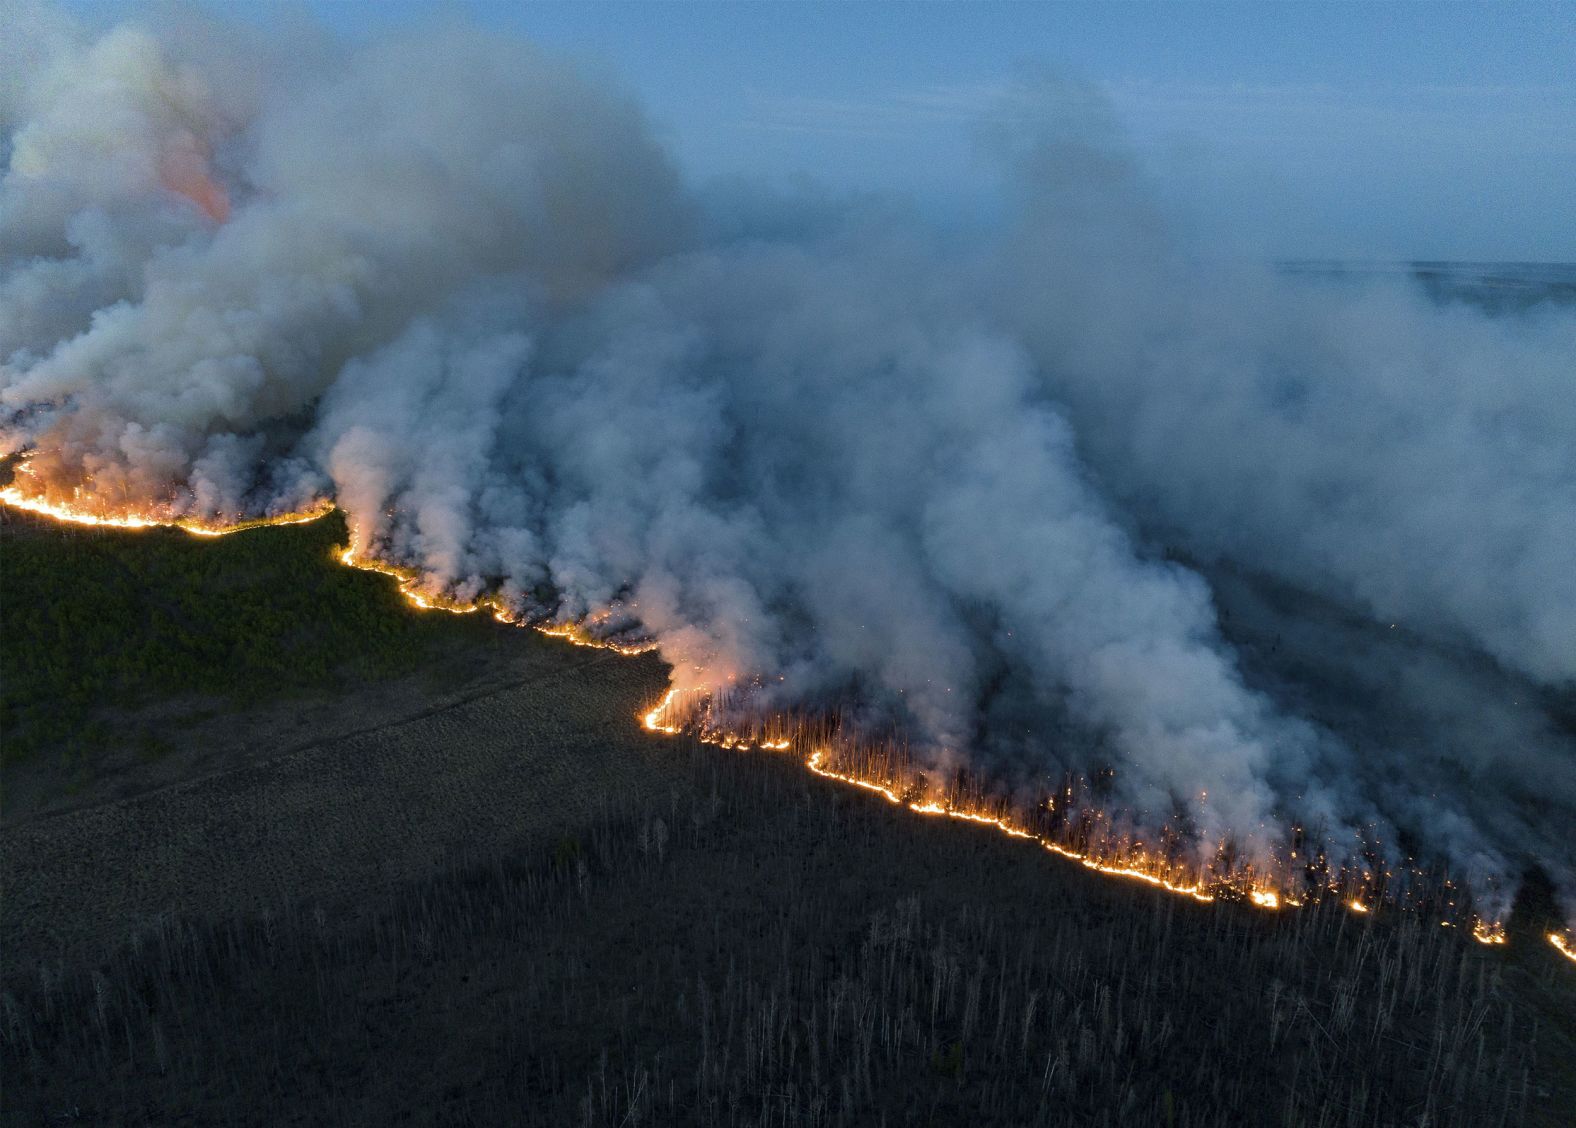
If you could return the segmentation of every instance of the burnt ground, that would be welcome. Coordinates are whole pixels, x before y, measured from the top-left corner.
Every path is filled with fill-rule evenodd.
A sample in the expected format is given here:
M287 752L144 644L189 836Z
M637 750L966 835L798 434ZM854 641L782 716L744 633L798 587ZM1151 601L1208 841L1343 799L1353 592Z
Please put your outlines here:
M1520 920L1507 949L1489 950L1402 915L1359 918L1333 907L1279 915L1193 903L1090 873L987 830L913 815L806 773L785 756L737 753L645 736L632 717L662 686L660 665L577 648L482 622L429 615L397 644L415 661L331 663L322 687L281 693L245 682L273 661L267 639L234 670L161 684L155 658L117 666L122 685L74 713L112 734L63 754L41 739L4 769L34 787L1 827L0 1120L7 1124L713 1124L1566 1125L1576 1104L1576 974ZM387 587L327 599L314 653L355 643L361 604ZM240 554L267 604L273 555L317 552L316 542L281 540ZM212 714L163 727L158 755L141 755L115 734L194 707ZM156 568L133 560L132 622L165 629L136 609L137 598L171 599ZM0 598L7 648L16 646L8 572ZM33 698L24 721L48 731L47 699ZM143 542L122 539L98 549L134 557ZM58 667L96 678L90 656ZM36 662L56 643L28 638Z

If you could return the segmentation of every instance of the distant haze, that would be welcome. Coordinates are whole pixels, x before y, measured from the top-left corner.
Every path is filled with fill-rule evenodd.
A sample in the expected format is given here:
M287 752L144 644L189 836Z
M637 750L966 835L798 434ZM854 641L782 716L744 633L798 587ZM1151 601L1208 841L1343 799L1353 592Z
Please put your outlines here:
M1576 182L1576 6L1568 3L1046 3L892 4L430 3L401 0L312 0L299 6L222 4L223 12L278 31L310 12L343 35L365 39L393 27L469 14L484 29L527 36L617 74L640 95L665 143L693 176L809 177L835 191L876 190L907 193L933 221L968 225L995 208L994 173L971 140L976 121L1007 110L1000 98L1025 68L1042 67L1092 83L1110 100L1160 204L1225 254L1348 258L1576 261L1571 185ZM93 0L70 8L105 22L140 8L123 0Z

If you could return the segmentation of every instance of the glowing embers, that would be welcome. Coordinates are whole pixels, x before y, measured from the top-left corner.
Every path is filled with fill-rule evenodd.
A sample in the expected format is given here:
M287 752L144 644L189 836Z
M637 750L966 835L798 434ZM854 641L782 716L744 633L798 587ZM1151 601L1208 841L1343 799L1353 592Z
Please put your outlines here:
M1101 856L1073 848L1023 826L1004 814L975 810L930 799L910 798L888 785L829 767L827 750L818 748L807 760L807 767L815 774L879 794L889 802L922 815L944 817L990 827L1010 837L1034 841L1047 850L1107 876L1133 879L1203 903L1212 903L1217 897L1207 890L1203 881L1183 876L1176 871L1176 867L1140 850L1114 851L1110 856Z
M1563 957L1576 963L1576 944L1569 936L1556 932L1551 932L1546 935L1549 942Z
M1498 922L1491 923L1478 919L1473 922L1471 932L1474 940L1481 944L1492 946L1508 943L1504 926Z
M133 530L165 527L177 528L196 536L217 537L257 528L307 523L318 520L333 512L334 505L325 499L300 510L271 516L223 521L207 521L183 516L110 509L101 505L95 510L93 502L82 500L80 490L74 491L76 497L70 503L53 501L40 496L30 496L13 484L0 488L0 504L65 523L94 527Z
M116 510L96 498L86 498L81 488L74 489L72 502L61 502L26 493L14 483L0 488L0 504L64 523L130 531L171 527L195 536L218 537L258 528L302 524L317 521L335 512L334 502L322 498L299 510L267 516L229 520L206 520L155 511ZM487 610L499 621L513 625L529 625L540 632L582 646L608 650L630 657L655 649L652 642L627 642L600 638L591 632L607 615L606 611L582 623L546 624L528 622L494 596L484 595L468 600L422 588L423 578L418 570L390 563L347 546L336 552L336 560L348 567L394 578L400 595L418 609L464 614Z
M657 645L653 642L622 642L596 637L588 631L586 625L577 623L561 623L557 624L533 624L533 628L542 634L568 642L573 645L597 649L609 650L624 656L634 656L654 651ZM516 621L500 616L501 621L511 622ZM587 621L594 623L595 619Z
M466 602L443 594L425 592L419 589L423 577L417 570L388 563L368 556L358 555L352 547L346 547L337 554L342 564L358 570L374 572L395 579L399 593L410 603L422 610L440 610L455 614L470 614L485 609L492 610L495 618L503 622L514 622L506 608L489 598Z
M1042 838L1040 844L1047 849L1064 857L1078 861L1087 868L1106 875L1134 879L1141 881L1171 893L1187 897L1201 903L1211 903L1216 900L1216 895L1208 891L1202 881L1179 880L1147 868L1143 862L1136 864L1116 864L1083 854Z
M786 751L792 748L811 748L804 763L813 774L881 796L888 803L931 818L944 818L989 827L1007 837L1033 841L1044 849L1111 878L1131 879L1206 904L1224 895L1268 909L1291 903L1262 879L1240 872L1233 878L1208 881L1202 872L1168 855L1111 832L1096 811L1083 811L1081 822L1065 824L1061 831L1043 829L982 797L955 794L937 799L924 775L898 768L889 750L880 752L864 770L838 763L834 748L845 747L834 723L771 717L762 720L751 709L733 709L699 689L682 693L672 687L640 720L650 732L667 734L692 733L707 744ZM1068 818L1053 802L1045 804L1046 819L1055 810L1060 818Z
M162 521L130 513L94 513L68 505L53 503L42 498L25 496L15 485L0 488L0 501L10 507L50 518L57 521L81 525L125 529L142 529L174 524L174 521Z
M648 731L670 735L690 733L703 742L720 746L806 750L805 765L813 774L880 796L885 802L918 815L950 819L988 827L1011 838L1027 840L1102 875L1137 881L1201 903L1232 900L1270 913L1301 908L1310 901L1332 900L1361 915L1372 915L1381 903L1454 915L1455 901L1433 910L1394 883L1395 873L1372 864L1345 871L1331 871L1316 850L1312 866L1299 841L1269 872L1238 860L1224 843L1210 862L1187 861L1196 854L1184 845L1185 835L1163 834L1160 848L1114 830L1111 817L1099 808L1077 800L1071 786L1038 808L1018 812L971 792L961 781L949 794L938 797L924 775L901 766L902 757L876 743L860 753L865 743L844 738L835 723L777 717L762 721L758 702L749 701L749 692L728 691L720 700L703 689L671 689L638 719ZM1481 944L1503 944L1503 928L1468 915L1463 923Z
M671 736L689 731L699 742L729 749L761 749L773 751L787 751L793 747L792 731L795 726L779 716L750 720L724 719L724 709L718 705L723 696L703 690L682 691L675 687L668 690L652 709L640 715L642 726L649 731Z
M359 554L352 545L338 551L337 559L346 566L387 576L395 580L400 595L418 609L443 611L451 614L464 615L487 610L498 622L518 626L528 626L541 633L579 646L612 651L623 656L633 656L653 650L655 643L645 642L632 643L600 638L591 633L590 627L606 619L606 612L583 623L534 623L496 596L487 593L468 600L446 593L423 589L424 578L420 570L390 563L369 555Z
M1385 884L1396 875L1387 869L1364 867L1338 873L1327 868L1320 854L1316 865L1309 867L1301 846L1291 849L1278 874L1231 861L1231 854L1222 844L1213 862L1201 865L1178 860L1190 851L1155 849L1112 832L1108 815L1075 802L1071 788L1043 804L1044 826L1038 825L1034 810L1019 817L1003 806L957 794L939 799L929 791L924 775L902 771L890 755L875 754L863 769L837 761L849 756L848 740L838 737L836 724L793 721L781 716L763 721L737 701L723 706L703 689L670 689L652 707L638 716L645 730L666 735L691 734L702 742L724 747L810 750L803 761L812 774L880 796L885 802L922 816L944 818L986 826L1011 838L1027 840L1102 875L1136 881L1200 903L1232 901L1270 912L1297 910L1312 902L1333 902L1360 916L1373 916L1381 903L1415 911L1457 914L1455 899L1442 906ZM1465 919L1441 919L1442 927L1466 927L1477 942L1491 947L1506 943L1504 926L1465 913ZM1053 824L1050 812L1068 822Z
M671 687L656 705L642 717L643 727L650 731L676 735L682 730L678 724L669 720L667 715L672 706L677 690Z

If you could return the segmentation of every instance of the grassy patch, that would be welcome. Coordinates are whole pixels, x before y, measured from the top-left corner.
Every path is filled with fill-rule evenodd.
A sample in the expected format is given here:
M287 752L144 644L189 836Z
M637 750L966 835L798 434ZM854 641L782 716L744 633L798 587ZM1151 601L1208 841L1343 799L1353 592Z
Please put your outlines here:
M122 733L113 714L167 698L203 696L221 699L229 707L249 705L303 689L341 689L358 681L406 673L421 667L439 642L486 627L448 616L423 616L406 605L386 578L344 568L332 558L347 536L339 514L303 525L254 529L217 539L198 539L177 530L102 531L67 528L6 514L0 548L0 719L8 759L54 748L67 764L111 743L129 743L145 758L159 755L158 738L143 732Z

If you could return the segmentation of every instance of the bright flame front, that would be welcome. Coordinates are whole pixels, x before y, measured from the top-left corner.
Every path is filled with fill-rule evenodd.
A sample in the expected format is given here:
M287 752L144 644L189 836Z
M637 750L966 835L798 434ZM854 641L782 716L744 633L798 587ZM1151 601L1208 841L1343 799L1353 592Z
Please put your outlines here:
M1043 849L1107 876L1135 880L1200 903L1213 903L1221 893L1269 912L1303 904L1266 885L1251 872L1207 882L1202 875L1182 875L1174 862L1149 851L1126 849L1108 855L1074 848L1019 824L1006 814L901 794L887 783L832 768L827 747L816 747L803 761L814 775L880 795L888 802L922 816L939 817L986 826L1009 837L1037 842ZM95 513L80 504L62 504L26 494L14 484L0 488L0 504L66 523L129 530L173 526L196 536L215 537L266 526L298 524L318 520L335 510L326 498L296 512L228 522L200 520L183 516L107 510ZM651 642L627 643L599 638L579 623L528 623L493 595L466 601L421 588L424 580L417 570L385 562L347 546L336 555L343 565L392 577L401 595L416 608L466 615L487 609L499 622L531 626L541 633L568 643L633 656L656 649ZM750 733L687 722L680 707L684 694L675 686L639 718L645 730L671 737L689 731L701 742L722 747L791 751L796 742L790 722L777 721ZM1475 941L1492 946L1507 943L1501 924L1474 919L1470 928ZM1576 962L1576 944L1560 933L1548 933L1548 941L1563 956ZM1353 913L1370 914L1370 904L1355 896L1344 902ZM700 704L707 698L703 691L687 691Z

